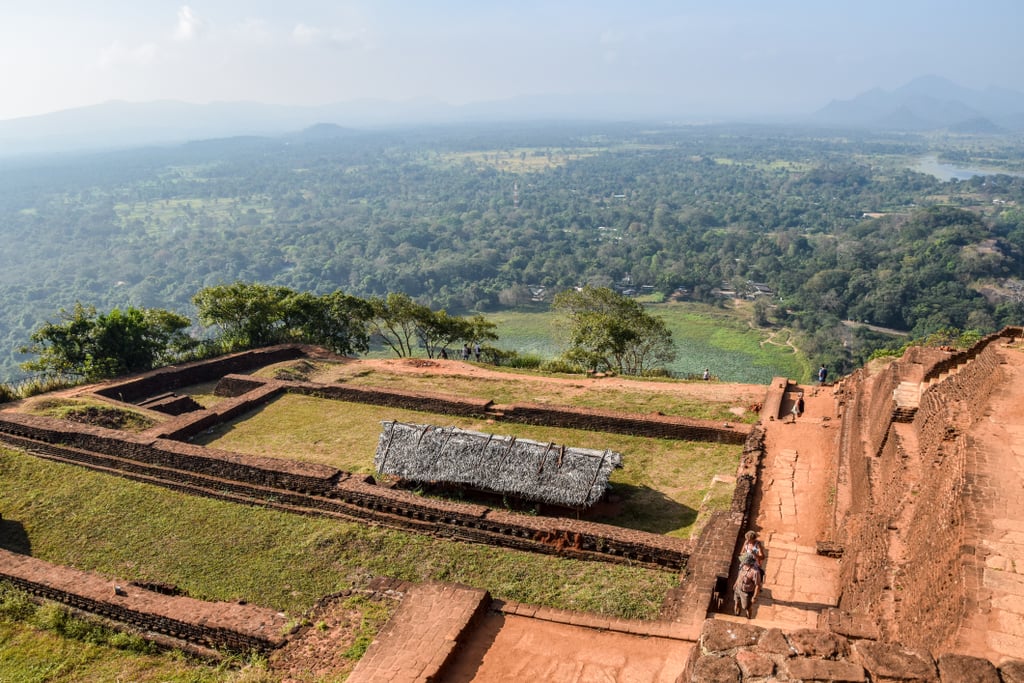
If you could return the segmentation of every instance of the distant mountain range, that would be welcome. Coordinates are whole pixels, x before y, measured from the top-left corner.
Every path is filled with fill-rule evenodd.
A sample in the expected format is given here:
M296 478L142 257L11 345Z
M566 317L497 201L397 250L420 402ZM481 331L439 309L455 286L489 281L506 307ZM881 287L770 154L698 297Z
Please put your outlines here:
M669 119L672 113L665 104L653 99L594 96L521 96L499 101L452 105L437 100L424 98L406 101L364 100L317 106L272 105L252 102L222 102L195 104L167 100L138 103L115 101L40 115L0 121L0 157L92 149L126 148L144 145L179 143L184 141L250 135L277 135L302 130L323 123L362 129L401 126L518 121L625 121Z
M861 94L850 100L834 100L813 115L811 120L816 123L834 126L907 131L923 131L945 129L952 132L981 134L1024 131L1024 93L1006 89L991 87L985 90L975 90L960 86L938 76L920 77L890 92L876 88Z
M354 128L441 124L463 122L586 120L592 121L687 120L686 113L658 99L614 96L522 96L500 101L453 105L427 98L406 101L364 100L318 106L273 105L250 102L222 102L195 104L173 101L134 103L115 101L36 116L0 121L0 157L92 149L122 148L245 135L276 135L301 130L323 123ZM836 100L801 121L781 121L775 116L773 122L905 131L948 130L952 132L986 134L1024 131L1024 93L998 88L976 91L935 76L921 77L892 91L873 89L849 100Z

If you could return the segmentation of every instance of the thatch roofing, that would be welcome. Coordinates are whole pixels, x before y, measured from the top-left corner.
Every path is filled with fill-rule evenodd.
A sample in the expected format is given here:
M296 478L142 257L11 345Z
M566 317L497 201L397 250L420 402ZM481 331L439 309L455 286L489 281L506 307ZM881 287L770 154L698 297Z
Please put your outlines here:
M605 492L612 469L621 466L622 456L616 452L569 447L506 436L488 434L456 428L383 421L374 463L378 472L414 481L455 483L501 494L509 494L525 499L576 508L589 507L598 501Z

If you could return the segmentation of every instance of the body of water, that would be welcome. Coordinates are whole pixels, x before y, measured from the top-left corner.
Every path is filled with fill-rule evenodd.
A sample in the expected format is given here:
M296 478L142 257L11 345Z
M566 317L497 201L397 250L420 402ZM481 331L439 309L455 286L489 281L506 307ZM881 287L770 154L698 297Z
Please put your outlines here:
M1022 174L1005 171L958 165L939 161L936 155L932 155L919 158L911 168L918 172L929 174L943 181L958 180L965 180L975 176L1002 174L1016 176L1021 176Z

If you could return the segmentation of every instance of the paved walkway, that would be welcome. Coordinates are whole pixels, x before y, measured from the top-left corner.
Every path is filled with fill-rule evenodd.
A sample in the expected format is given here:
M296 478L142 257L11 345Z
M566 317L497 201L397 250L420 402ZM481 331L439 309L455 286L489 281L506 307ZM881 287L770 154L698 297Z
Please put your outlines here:
M686 641L590 629L567 623L559 623L517 616L490 613L445 676L446 683L504 683L510 681L556 681L560 683L585 683L601 681L631 681L647 683L673 683L684 669L694 644Z
M459 644L466 636L470 625L482 615L489 602L486 591L450 584L427 583L411 586L398 611L377 636L347 680L351 683L410 683L437 680L437 674L447 666Z
M816 542L823 539L827 513L835 493L834 457L839 424L835 418L832 388L804 386L788 392L779 410L787 418L766 421L766 453L760 477L760 489L754 500L754 509L751 514L752 528L758 531L766 549L766 572L764 588L753 615L756 625L784 629L817 628L819 613L838 604L839 560L817 555ZM805 413L794 422L788 415L791 406L802 392L805 402ZM729 620L742 619L729 615L715 615Z

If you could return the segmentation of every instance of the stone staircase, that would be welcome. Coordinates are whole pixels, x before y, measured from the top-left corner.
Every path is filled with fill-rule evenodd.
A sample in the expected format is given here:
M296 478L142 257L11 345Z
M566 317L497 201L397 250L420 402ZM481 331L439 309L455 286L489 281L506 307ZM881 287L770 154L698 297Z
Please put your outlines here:
M922 383L908 382L905 381L900 383L893 393L894 406L892 416L894 422L908 423L912 422L919 406L922 389Z
M892 416L894 422L908 423L912 422L918 409L922 393L930 387L943 381L950 376L956 374L959 369L973 360L973 356L964 358L955 365L944 370L936 376L928 378L922 382L902 381L893 393L894 406Z

